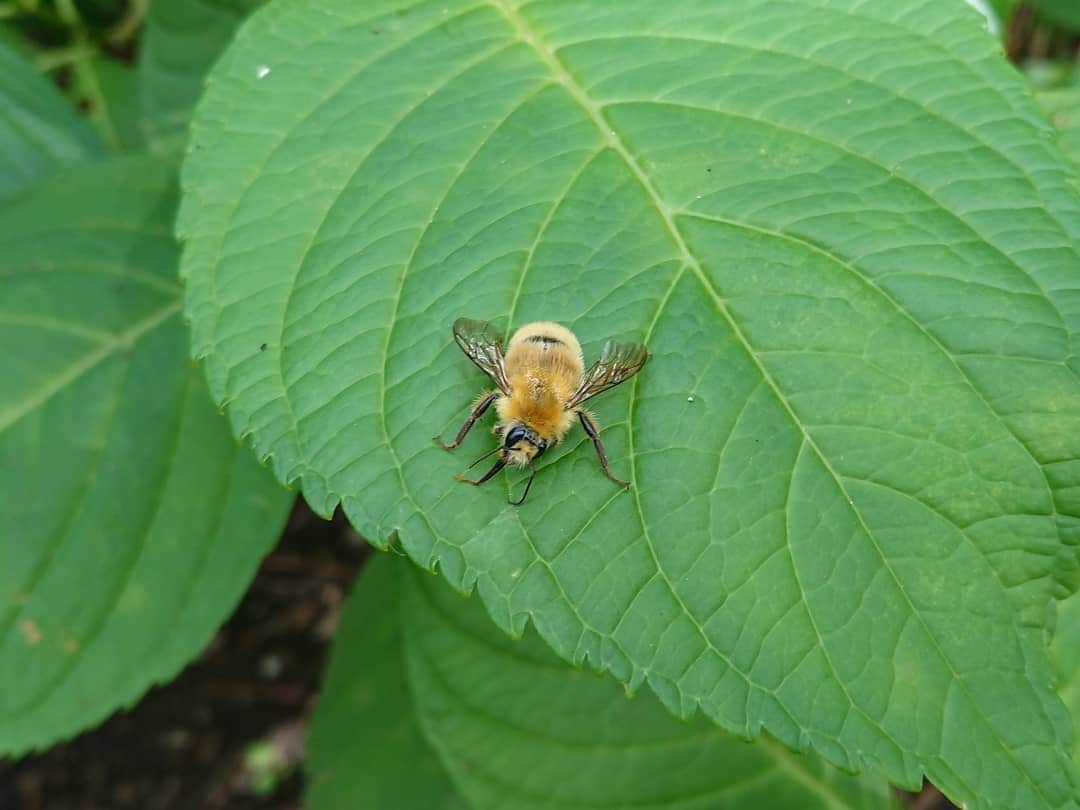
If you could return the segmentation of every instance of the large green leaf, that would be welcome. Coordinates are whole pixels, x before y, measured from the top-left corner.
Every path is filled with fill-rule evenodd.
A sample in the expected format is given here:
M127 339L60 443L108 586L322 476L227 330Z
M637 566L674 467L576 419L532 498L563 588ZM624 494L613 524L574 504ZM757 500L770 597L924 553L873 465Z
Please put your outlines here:
M1058 130L1058 143L1063 152L1073 163L1075 167L1080 167L1080 87L1072 86L1059 89L1045 91L1036 94L1040 104Z
M371 560L345 606L308 744L309 793L305 804L313 810L392 807L396 810L463 807L417 723L423 723L458 784L475 808L661 807L665 810L732 807L868 808L892 806L885 784L844 775L811 757L792 755L771 741L749 746L699 720L685 725L672 719L649 694L628 700L616 683L567 668L534 635L516 643L496 632L478 604L458 599L446 588L384 555ZM399 613L399 589L405 585L404 614Z
M455 810L466 807L457 795L436 756L420 732L406 678L396 565L386 554L367 563L344 607L307 745L308 792L305 806L312 810Z
M0 40L0 199L13 195L45 177L60 167L102 154L105 150L91 127L81 118L53 84L39 73L7 42Z
M465 589L475 584L501 627L520 633L529 617L561 656L609 671L635 688L646 680L672 710L687 716L698 706L723 727L749 737L764 728L792 748L813 747L846 768L871 763L907 787L927 772L953 799L982 807L1072 807L1069 722L1055 693L1042 635L1050 599L1074 587L1080 526L1080 274L1077 270L1080 203L1045 122L975 12L959 1L899 4L886 0L740 2L439 2L276 2L253 17L214 71L196 117L180 219L195 354L205 359L212 392L283 480L300 479L306 499L325 515L339 502L362 534L380 544L396 534L411 557ZM474 491L450 479L492 441L478 430L457 456L437 450L429 436L452 431L485 381L450 341L450 324L460 314L516 325L542 317L571 324L593 358L606 338L643 338L654 354L642 375L596 403L614 470L634 483L625 493L603 478L581 433L544 464L527 504L510 508L502 482Z
M291 499L237 442L207 396L202 373L187 360L187 332L180 319L180 286L175 278L177 250L170 231L175 204L174 167L143 159L91 164L64 172L0 212L0 356L6 358L0 389L0 747L0 754L18 753L72 734L137 699L152 683L167 679L202 649L247 586L260 559L277 538Z
M1080 31L1080 5L1074 0L1035 0L1034 6L1045 20L1074 31Z
M724 808L885 808L893 806L886 783L842 774L811 755L793 754L767 738L749 745L711 726L703 717L686 724L675 721L651 695L642 694L630 701L618 683L566 666L533 633L516 642L497 632L476 600L468 603L428 576L417 573L407 576L404 618L410 682L419 717L463 793L477 810L554 810L635 808L661 810L720 810ZM350 644L349 637L343 634L338 644Z
M1060 604L1053 644L1053 651L1060 681L1059 691L1071 715L1074 732L1073 762L1080 766L1080 746L1074 742L1080 734L1080 593L1076 593ZM1037 98L1059 131L1059 144L1065 154L1072 162L1075 170L1080 170L1080 86L1037 93Z
M1053 647L1058 667L1060 682L1060 692L1073 718L1074 733L1080 735L1080 592L1061 603L1057 631L1055 635ZM1075 747L1073 753L1073 762L1080 766L1080 747Z
M261 5L265 0L155 0L150 4L143 31L138 69L140 78L140 97L146 119L147 137L159 141L183 137L193 108L202 91L206 73L231 39L237 26L251 10Z

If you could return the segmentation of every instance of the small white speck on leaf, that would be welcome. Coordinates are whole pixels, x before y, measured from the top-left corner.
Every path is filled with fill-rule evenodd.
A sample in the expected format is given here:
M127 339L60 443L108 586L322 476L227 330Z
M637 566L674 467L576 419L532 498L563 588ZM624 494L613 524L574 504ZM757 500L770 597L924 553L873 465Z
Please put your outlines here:
M687 402L692 403L695 401L695 396L691 395L687 397Z
M521 569L516 569L510 574L511 578L515 579L519 577L521 573Z
M270 67L263 65L261 65L256 68L256 76L258 79L262 79L270 73Z

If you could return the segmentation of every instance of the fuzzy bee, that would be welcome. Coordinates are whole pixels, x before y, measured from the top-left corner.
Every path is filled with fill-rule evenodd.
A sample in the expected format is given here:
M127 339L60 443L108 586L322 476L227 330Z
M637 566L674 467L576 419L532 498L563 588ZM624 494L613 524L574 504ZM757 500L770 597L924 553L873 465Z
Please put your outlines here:
M549 448L558 445L578 421L592 441L600 464L607 477L623 487L630 485L611 473L595 417L582 406L587 400L629 379L641 369L649 356L646 347L638 343L607 342L598 361L585 371L580 343L571 331L553 322L535 322L520 327L510 340L505 356L502 349L502 335L491 323L463 318L453 323L454 338L465 354L492 379L497 389L480 395L452 443L446 444L437 436L434 440L447 451L459 446L475 423L493 403L499 418L493 432L499 437L499 444L472 464L497 452L498 458L490 469L477 480L455 475L456 479L478 486L487 481L506 466L530 467L530 476L524 492L515 505L523 503L535 476L534 462Z

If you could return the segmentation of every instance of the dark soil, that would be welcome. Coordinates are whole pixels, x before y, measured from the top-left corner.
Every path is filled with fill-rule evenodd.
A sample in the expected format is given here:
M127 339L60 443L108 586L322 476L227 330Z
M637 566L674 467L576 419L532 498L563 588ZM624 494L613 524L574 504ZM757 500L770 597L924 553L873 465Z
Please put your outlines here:
M366 553L363 543L341 518L326 523L298 504L279 545L264 562L241 604L201 657L170 684L151 690L132 710L116 714L98 728L43 753L14 762L0 760L0 810L156 810L191 809L282 810L299 808L304 781L298 767L307 717L317 694L329 643L343 599ZM246 751L264 741L291 764L260 793L245 762Z

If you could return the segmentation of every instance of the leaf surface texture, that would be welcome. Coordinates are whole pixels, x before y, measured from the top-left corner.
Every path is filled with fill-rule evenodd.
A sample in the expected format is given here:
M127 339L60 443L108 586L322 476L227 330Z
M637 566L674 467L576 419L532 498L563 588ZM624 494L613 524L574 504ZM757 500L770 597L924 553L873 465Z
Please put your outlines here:
M151 158L109 160L68 169L0 211L0 353L7 360L0 384L0 600L0 753L19 753L51 743L98 722L117 707L130 705L153 684L168 679L202 649L249 583L263 555L277 539L292 499L235 439L208 396L202 371L187 359L188 332L181 321L181 287L176 277L177 249L171 231L176 195L173 167Z
M1075 587L1080 508L1079 201L1045 121L972 10L958 3L814 0L763 4L749 15L743 3L383 2L364 3L274 3L253 17L213 72L194 124L180 219L194 348L235 428L325 515L340 502L358 531L379 545L396 533L408 554L464 590L476 585L498 625L520 633L528 617L561 656L609 671L635 689L645 681L674 713L700 709L726 729L751 738L764 728L791 748L811 747L851 770L870 763L904 786L917 787L924 771L956 801L982 807L1073 807L1069 721L1055 693L1042 638L1050 601ZM604 478L581 431L545 460L528 503L507 506L512 475L473 491L450 478L493 441L477 429L457 455L443 454L429 437L451 435L486 382L450 341L450 324L460 315L512 326L555 319L576 331L590 363L607 339L645 341L653 357L635 380L594 401L614 473L634 483L625 493Z

